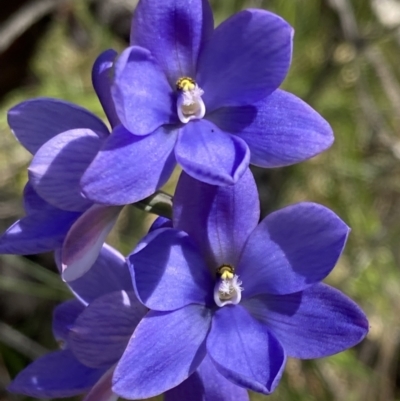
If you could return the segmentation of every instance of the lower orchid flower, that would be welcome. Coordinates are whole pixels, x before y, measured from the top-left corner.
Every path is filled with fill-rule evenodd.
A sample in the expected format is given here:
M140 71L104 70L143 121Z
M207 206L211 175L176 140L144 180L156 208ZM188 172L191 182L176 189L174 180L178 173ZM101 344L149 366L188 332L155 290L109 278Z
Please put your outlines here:
M368 322L365 315L356 304L339 291L321 283L334 267L343 250L349 231L347 225L329 209L313 203L300 203L272 213L259 223L259 208L257 191L252 174L248 170L235 186L218 187L200 182L183 173L180 178L174 199L173 229L165 223L148 235L128 259L137 297L150 310L139 324L114 372L112 389L124 398L139 399L154 396L181 385L206 361L227 380L238 386L269 395L279 383L288 356L304 359L328 356L352 347L363 339L368 330Z
M87 393L83 401L116 401L119 395L112 391L112 378L116 364L121 357L138 323L148 311L137 299L134 293L128 267L123 256L110 247L104 246L99 257L90 271L80 278L70 283L70 288L77 298L64 302L55 309L53 319L53 333L62 350L51 352L35 361L19 374L9 386L10 391L38 398L56 398L67 397ZM215 368L211 361L205 359L195 372L179 386L167 392L164 397L168 401L180 401L184 399L194 401L249 401L247 391L226 380ZM140 387L142 383L138 382L132 386Z
M112 401L118 399L111 389L111 377L114 370L114 365L118 358L108 364L101 363L102 348L97 350L98 358L93 360L89 365L83 362L83 358L74 349L72 339L73 328L83 320L87 314L99 304L103 304L110 299L121 297L128 293L132 294L132 287L127 266L124 257L109 246L104 246L92 269L79 279L71 283L70 288L77 298L63 303L54 309L53 320L53 334L60 346L60 350L51 352L39 358L18 374L9 387L9 391L42 399L47 398L54 398L69 397L84 393L88 393L84 401ZM135 310L137 314L132 314L131 321L136 325L146 312L146 308L139 304L136 298L132 295L130 310Z

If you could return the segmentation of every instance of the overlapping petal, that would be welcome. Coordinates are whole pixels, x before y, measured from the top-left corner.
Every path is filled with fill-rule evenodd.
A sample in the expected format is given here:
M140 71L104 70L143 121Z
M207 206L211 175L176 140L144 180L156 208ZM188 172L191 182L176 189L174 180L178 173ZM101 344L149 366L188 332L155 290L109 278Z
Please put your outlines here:
M174 217L174 226L178 229L187 232L202 252L203 257L207 260L210 266L218 267L223 264L236 266L245 243L248 237L258 224L260 212L257 188L252 173L248 169L235 185L222 187L214 186L196 180L183 172L180 177L174 197L173 213Z
M109 130L100 119L85 109L81 107L68 102L56 99L44 98L37 98L20 103L9 110L8 115L8 123L11 128L13 133L24 147L33 154L46 142L57 135L68 130L84 128L107 134Z
M112 392L112 376L114 371L114 367L111 367L100 379L93 387L83 400L84 401L117 401L119 398L119 396Z
M109 49L100 54L93 65L92 74L92 83L98 97L106 115L112 127L117 126L120 122L116 112L111 93L113 66L115 60L117 56L117 52L113 49Z
M300 291L324 279L334 267L344 247L350 229L335 213L323 206L317 204L304 202L287 207L268 215L251 234L243 252L237 271L243 283L244 290L242 296L248 298L258 294L268 293L275 294L287 294Z
M62 276L65 281L72 281L77 279L89 270L96 260L109 233L115 224L122 207L114 206L94 205L80 216L72 226L67 235L63 243L61 258L62 268Z
M142 47L134 46L125 50L118 59L115 64L115 71L114 84L111 90L117 114L122 124L132 133L136 135L146 135L151 133L164 124L178 123L176 111L176 96L165 75L161 68L150 52Z
M148 398L162 393L178 385L189 377L197 368L205 356L205 346L204 342L211 323L211 310L199 305L190 305L173 312L160 312L150 311L139 324L115 370L113 381L113 391L126 399L137 399ZM140 383L137 387L131 383Z
M133 290L131 277L123 255L110 246L104 244L100 251L99 255L91 268L84 275L77 279L67 283L74 294L83 304L88 305L94 300L108 293L120 290L131 291ZM61 260L61 253L59 249L55 254L56 263L60 272L62 271Z
M193 303L208 304L212 302L212 294L213 284L211 275L201 256L187 234L173 229L163 229L163 232L158 235L146 246L142 250L131 255L128 259L131 269L136 293L142 303L152 310L165 311L171 311Z
M291 94L278 89L269 96L252 105L237 107L229 107L221 108L207 117L224 131L236 134L247 143L251 152L251 164L269 168L286 166L303 161L320 153L331 146L334 139L331 127L320 115L302 100Z
M78 362L70 350L52 352L36 360L21 372L17 376L8 388L9 391L34 397L41 399L52 398L70 397L88 391L101 377L104 371L87 367Z
M53 334L56 340L61 341L67 341L70 330L77 318L83 311L85 307L81 302L75 299L73 299L64 302L56 307L53 311L53 315L52 326Z
M138 301L133 292L117 291L105 295L95 300L87 306L83 312L79 315L70 331L69 340L69 344L74 354L81 363L94 368L108 367L117 362L122 355L127 344L135 328L147 311L147 309Z
M23 196L23 200L24 208L27 215L31 214L35 212L47 210L51 211L57 209L49 204L42 198L36 192L29 181L28 181L24 188Z
M196 371L186 380L178 386L165 393L164 397L164 401L180 401L184 400L197 401L249 401L249 396L247 392L244 388L235 385L218 372L213 363L207 355Z
M176 140L176 133L163 127L152 134L147 136L135 136L121 126L116 128L82 178L81 182L84 194L90 199L100 204L117 205L123 205L136 202L149 196L166 183L176 165L173 150Z
M269 95L280 86L288 71L291 61L293 29L281 17L264 10L249 9L240 12L229 18L216 28L211 38L206 44L199 58L197 77L198 84L204 91L204 100L208 113L224 106L234 106L251 104Z
M248 148L245 142L236 136L233 136L223 132L216 126L207 120L194 120L180 129L178 140L175 149L176 160L188 174L197 179L212 185L234 185L244 173L249 165L250 153Z
M39 195L48 202L54 206L64 210L75 211L83 211L92 205L92 202L81 196L80 180L83 173L87 168L99 150L105 137L104 134L99 134L93 131L85 129L76 129L59 134L45 143L37 152L28 170L31 184Z
M140 46L148 49L156 59L167 75L172 85L179 77L186 76L194 77L198 56L203 44L211 35L213 31L213 16L208 0L174 0L164 1L161 8L159 0L140 1L134 13L131 32L131 44Z
M35 212L22 218L12 225L0 238L0 253L25 255L41 253L51 251L60 247L69 229L81 214L77 212L62 211L55 208L52 211L46 210L39 212Z
M368 331L368 322L366 316L354 302L337 290L323 284L316 284L301 292L285 295L261 295L246 301L245 306L253 316L267 325L283 345L288 356L304 359L324 357L343 351L357 344L364 338Z
M286 359L284 349L272 333L264 326L253 318L242 306L237 305L233 307L225 307L218 309L214 315L211 330L207 340L207 350L210 357L217 367L218 371L233 383L264 394L269 394L275 389L282 375Z

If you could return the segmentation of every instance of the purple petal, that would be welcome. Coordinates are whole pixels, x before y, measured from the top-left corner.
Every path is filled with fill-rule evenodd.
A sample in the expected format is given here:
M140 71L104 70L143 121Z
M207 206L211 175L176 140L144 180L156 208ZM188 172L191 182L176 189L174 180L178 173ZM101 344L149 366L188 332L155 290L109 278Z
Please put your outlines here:
M174 227L188 233L210 265L215 268L224 264L236 266L245 242L250 234L256 227L260 217L258 194L255 182L250 170L247 170L235 185L222 187L214 186L198 181L183 172L180 177L174 197L173 213L174 217Z
M172 221L166 217L160 216L156 218L156 219L151 226L149 230L149 233L153 231L157 230L161 228L172 228Z
M95 384L102 375L104 371L87 367L79 363L70 350L52 352L36 360L21 372L17 376L9 386L8 391L42 399L47 398L54 398L69 397L86 392Z
M84 213L80 217L72 226L68 233L63 244L61 260L62 264L62 276L65 281L72 281L78 279L92 267L98 256L107 236L115 224L122 207L94 205Z
M131 44L140 46L149 50L156 59L167 75L171 84L175 84L176 80L184 75L194 78L195 74L198 55L204 42L208 40L213 31L213 16L208 0L174 0L164 1L161 8L159 0L148 0L139 2L133 17L131 33Z
M54 208L53 212L46 210L42 212L37 212L22 218L12 225L0 238L0 253L25 255L41 253L51 251L61 246L62 243L71 226L78 218L82 214L75 212L62 211Z
M80 180L84 172L92 161L102 145L103 138L93 131L84 129L77 129L62 133L49 140L39 149L34 157L28 170L30 181L39 196L54 206L64 210L75 211L83 211L92 205L92 202L86 199L81 195Z
M113 65L118 53L114 49L109 49L100 54L93 65L92 74L92 80L93 86L110 123L112 127L117 126L120 122L116 112L111 93L112 78L113 72Z
M176 134L162 127L151 135L145 136L136 136L119 126L109 138L82 178L81 182L84 194L93 201L102 204L123 205L133 203L143 199L152 194L167 182L175 166L175 160L173 150L176 140Z
M28 181L24 188L23 195L24 208L27 215L35 213L33 212L38 212L46 210L49 211L54 211L58 208L53 207L42 198L36 192L29 181Z
M83 400L84 401L118 401L119 396L112 392L112 378L114 370L114 367L111 367L100 379L93 387Z
M244 287L243 298L249 298L255 295L267 293L276 294L288 294L300 291L324 279L334 267L342 252L350 229L335 213L323 206L317 204L304 202L284 208L267 216L252 233L243 251L242 257L237 270Z
M267 96L279 87L287 74L291 62L293 29L280 17L267 11L251 9L239 12L228 19L218 26L210 40L206 44L199 59L197 79L199 85L204 91L203 99L208 112L223 106L234 106L251 104Z
M145 307L139 303L133 292L119 291L107 294L89 304L76 320L70 332L69 339L69 344L74 354L81 363L94 368L108 367L117 362L122 355L135 328L147 311Z
M339 291L323 284L318 284L308 288L302 292L286 295L263 295L247 300L244 305L254 317L266 324L283 345L288 356L303 359L325 357L345 350L359 343L366 335L368 331L368 321L361 309L351 300Z
M202 120L193 120L181 129L175 149L175 154L177 162L181 165L185 172L194 178L212 185L233 185L244 173L249 165L250 155L249 149L244 141L237 137L223 132L212 123L204 119Z
M79 315L81 314L85 307L81 302L75 299L70 300L66 301L56 307L53 311L53 317L52 326L53 334L57 341L67 341L70 329L76 320Z
M213 284L210 273L202 258L186 233L171 229L163 229L162 233L157 236L140 251L128 256L128 262L130 266L134 282L134 286L139 299L150 309L161 311L171 311L193 303L202 304L208 304L212 302Z
M140 239L138 243L130 255L131 256L139 252L146 247L157 237L161 234L171 229L173 227L166 226L168 227L161 227L157 229L153 230L150 229L147 235Z
M176 111L176 97L173 90L160 66L148 50L135 46L125 50L118 59L115 64L115 73L114 84L111 91L115 105L116 111L121 122L130 132L136 135L146 135L151 133L164 124L176 123L178 121Z
M249 396L247 392L244 388L235 385L218 372L213 363L207 355L196 371L187 379L179 385L165 393L164 397L164 401L180 401L184 400L197 401L249 401Z
M125 399L138 399L147 398L158 395L178 385L189 377L197 368L205 356L205 341L211 322L211 313L209 309L199 305L190 305L173 312L160 312L150 311L139 324L115 370L113 382L113 391ZM132 383L140 383L140 385L132 385Z
M248 144L251 152L250 163L263 167L277 167L286 166L306 160L322 152L331 146L334 139L332 130L328 123L314 110L299 98L281 90L277 90L269 96L251 106L231 107L221 108L208 117L222 130L231 133L235 133Z
M46 142L55 136L63 132L74 129L84 128L103 133L108 135L108 129L100 119L85 109L71 103L61 100L46 98L37 98L20 103L8 111L8 123L11 128L13 133L24 147L33 154Z
M217 310L214 316L207 342L207 350L218 371L231 381L238 385L263 394L269 394L275 389L282 375L286 359L285 353L281 345L268 329L252 317L243 307L236 305L232 307L223 307Z
M133 291L132 282L128 267L123 256L116 250L110 246L104 244L97 259L89 271L79 278L73 281L67 283L73 293L83 304L88 305L94 300L108 293L121 290L129 291ZM55 255L57 266L60 272L62 271L61 260L61 251L57 251Z

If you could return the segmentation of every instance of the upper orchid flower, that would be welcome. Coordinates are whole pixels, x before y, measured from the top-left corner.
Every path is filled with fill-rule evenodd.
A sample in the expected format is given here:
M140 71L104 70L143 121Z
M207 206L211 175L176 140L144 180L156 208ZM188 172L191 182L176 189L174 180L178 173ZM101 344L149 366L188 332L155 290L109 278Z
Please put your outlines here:
M302 203L284 208L269 215L258 224L259 212L256 187L252 175L248 170L234 186L217 187L200 182L183 173L180 178L174 199L174 228L168 228L167 224L151 233L128 259L137 296L150 311L139 324L115 370L113 390L125 398L140 399L157 395L182 383L206 357L225 378L235 384L268 395L275 389L282 375L287 356L305 359L323 357L345 350L361 341L368 331L368 321L358 306L343 294L321 282L334 267L343 249L349 230L346 224L328 208L312 203ZM139 380L142 386L136 387L131 384Z
M333 143L333 135L329 125L321 116L297 97L278 89L287 74L291 60L293 30L281 17L267 11L252 9L242 11L228 19L215 29L211 9L207 0L141 0L134 12L131 35L131 46L122 53L115 63L112 95L118 117L122 125L117 127L82 178L83 193L90 199L103 204L128 204L151 194L168 180L176 162L192 177L212 185L231 185L238 180L250 163L264 167L284 166L305 160L328 148Z

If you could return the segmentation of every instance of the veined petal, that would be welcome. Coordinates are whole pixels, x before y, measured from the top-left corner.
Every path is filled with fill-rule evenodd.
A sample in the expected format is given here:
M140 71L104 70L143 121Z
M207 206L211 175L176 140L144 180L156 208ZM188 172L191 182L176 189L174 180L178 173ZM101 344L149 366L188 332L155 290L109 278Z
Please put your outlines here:
M234 185L244 173L249 165L250 153L246 143L238 137L222 132L219 128L209 121L204 119L192 121L181 128L175 150L176 161L181 165L185 172L194 178L212 185Z
M70 330L77 318L83 311L85 307L81 302L75 299L71 299L60 304L53 310L53 314L52 329L54 337L59 341L67 341Z
M168 227L161 227L158 229L152 230L150 229L147 235L140 240L130 255L131 256L139 252L146 247L158 236L162 233L174 227L170 226L171 227L166 226Z
M85 305L89 304L94 300L108 293L121 290L129 291L133 291L133 287L131 278L128 267L123 256L117 250L104 243L96 260L90 270L76 280L68 282L67 284L76 297ZM61 250L55 251L55 258L58 269L62 273L61 254Z
M55 208L51 211L35 212L22 218L12 225L0 238L0 253L11 254L25 255L41 253L51 251L60 247L68 231L74 222L75 222L82 213L63 211Z
M349 227L334 213L326 207L313 203L304 202L284 208L269 215L260 223L250 236L244 248L237 272L241 279L245 290L242 294L243 298L249 298L258 294L288 294L300 291L324 279L334 267L342 252L349 233Z
M207 117L215 123L223 131L236 134L248 144L251 154L250 162L255 165L263 167L279 167L289 165L303 161L320 153L331 146L334 139L332 130L328 123L314 110L302 100L291 94L281 90L276 90L272 94L252 105L235 107L227 107L219 109Z
M151 310L166 311L174 310L193 303L204 304L212 303L213 282L209 271L197 249L193 244L187 234L173 229L163 229L163 232L158 235L141 250L132 254L127 258L131 269L135 290L139 299Z
M176 387L166 392L164 396L164 401L180 401L184 400L197 401L249 401L249 397L248 392L244 388L237 386L220 374L213 363L207 355L196 371L186 380Z
M158 0L140 1L134 13L131 32L131 44L143 47L150 51L168 76L170 83L174 85L177 79L183 76L189 76L194 77L198 56L203 44L212 34L214 25L212 12L208 0L172 0L164 1L161 8Z
M23 203L26 214L29 215L37 212L50 211L48 212L61 211L61 210L51 205L39 196L29 181L28 181L24 188L23 193Z
M204 91L203 99L208 113L222 106L234 106L251 104L269 95L280 86L288 71L291 62L293 29L280 17L270 12L262 10L250 9L239 12L228 19L216 28L211 38L206 44L200 56L198 65L197 82Z
M100 204L117 205L123 205L133 203L143 199L152 194L167 182L176 164L173 150L176 140L176 133L163 127L148 136L135 136L119 125L108 139L99 153L84 175L81 181L83 192L88 198Z
M93 387L83 400L84 401L118 401L119 396L112 392L112 377L115 367L113 366L107 371Z
M104 372L103 370L89 368L78 362L70 350L64 350L49 353L36 360L21 372L17 376L7 388L11 392L21 394L41 399L47 399L69 397L86 392L97 382Z
M103 133L108 135L108 130L104 123L97 117L85 109L81 107L68 102L56 99L44 98L37 98L20 103L9 110L8 115L8 123L11 128L13 133L22 145L33 154L46 142L55 136L63 132L74 129L84 128Z
M100 54L93 65L92 74L92 80L93 86L110 123L112 127L117 126L120 122L116 112L111 93L112 78L113 70L113 65L117 56L117 52L113 49L109 49Z
M94 368L108 367L117 362L122 355L135 328L147 311L147 310L137 299L133 292L117 291L105 295L89 304L76 320L70 331L69 340L69 344L74 354L81 363Z
M126 49L117 60L115 64L115 72L114 83L111 90L117 114L122 124L132 133L136 135L145 135L150 134L158 128L165 124L177 123L179 121L176 112L176 96L164 73L159 65L150 52L146 49L136 46Z
M73 281L80 277L90 269L98 257L107 236L115 224L122 207L113 206L94 205L84 213L80 217L72 226L67 235L63 243L61 259L62 265L62 276L65 281Z
M359 343L366 335L368 331L368 321L361 309L351 300L339 291L324 284L316 284L301 292L285 295L261 295L245 301L244 305L255 318L266 324L283 345L288 356L303 359L325 357L345 350Z
M213 318L212 326L207 341L207 350L210 357L216 365L218 371L235 384L268 395L275 389L282 375L286 360L286 356L284 350L279 342L269 330L255 319L241 306L236 305L232 307L224 307L217 310Z
M252 174L248 169L235 185L222 187L210 185L195 179L183 172L180 176L174 197L173 211L174 221L174 227L188 233L190 237L200 249L202 254L210 266L214 266L215 270L222 265L236 266L247 238L257 225L259 220L260 214L257 188Z
M205 357L205 341L211 322L211 310L202 306L193 304L172 312L160 312L150 311L139 324L115 370L113 381L113 391L125 399L136 399L149 398L160 394L178 385L189 377L197 368ZM135 386L135 382L141 384Z
M31 163L28 170L30 181L36 192L45 200L54 206L64 210L75 211L84 211L93 204L81 195L80 180L84 172L92 161L99 150L105 137L87 129L75 129L60 134L49 140L38 150Z

